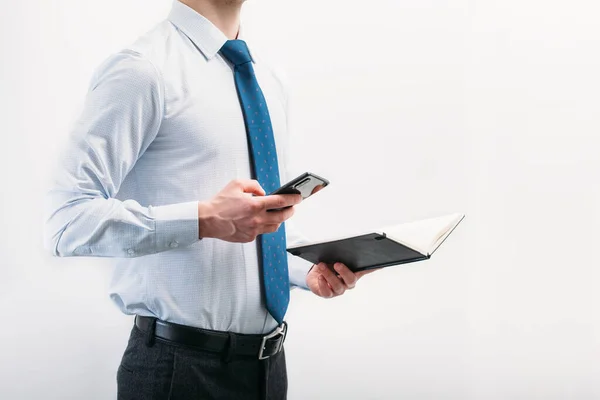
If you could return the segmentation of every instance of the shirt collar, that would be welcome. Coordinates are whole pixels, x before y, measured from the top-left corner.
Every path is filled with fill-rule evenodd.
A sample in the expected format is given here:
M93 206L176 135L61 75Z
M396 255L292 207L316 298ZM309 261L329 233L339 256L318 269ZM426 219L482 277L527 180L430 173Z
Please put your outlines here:
M174 0L174 2L168 19L182 32L188 37L207 59L212 59L219 51L228 39L224 33L205 17L178 0ZM238 39L243 39L242 35L243 31L240 26L238 34ZM254 57L249 49L251 58L254 63Z

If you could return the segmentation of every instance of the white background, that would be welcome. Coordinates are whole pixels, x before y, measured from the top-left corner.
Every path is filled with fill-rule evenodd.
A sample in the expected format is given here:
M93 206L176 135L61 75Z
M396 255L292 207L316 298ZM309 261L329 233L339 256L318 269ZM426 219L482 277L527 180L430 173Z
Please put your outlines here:
M430 261L385 270L366 277L353 292L329 302L295 290L289 317L291 327L287 348L291 399L600 399L600 257L597 250L600 237L600 77L600 3L593 0L368 0L255 0L245 6L244 20L248 39L286 69L294 90L296 168L323 174L333 185L302 205L295 217L307 236L315 238L459 211L468 217ZM44 0L0 1L0 129L1 219L0 266L0 399L114 399L115 374L132 323L110 303L106 291L111 265L95 259L53 259L42 250L42 197L48 183L48 173L80 109L93 69L107 56L125 46L165 17L171 5L169 0Z

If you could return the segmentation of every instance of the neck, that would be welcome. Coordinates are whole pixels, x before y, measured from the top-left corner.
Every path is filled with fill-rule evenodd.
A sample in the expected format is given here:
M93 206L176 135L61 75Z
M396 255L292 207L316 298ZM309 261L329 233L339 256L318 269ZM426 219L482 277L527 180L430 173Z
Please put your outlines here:
M241 8L244 0L178 0L194 10L206 18L218 28L231 40L236 39L239 31Z

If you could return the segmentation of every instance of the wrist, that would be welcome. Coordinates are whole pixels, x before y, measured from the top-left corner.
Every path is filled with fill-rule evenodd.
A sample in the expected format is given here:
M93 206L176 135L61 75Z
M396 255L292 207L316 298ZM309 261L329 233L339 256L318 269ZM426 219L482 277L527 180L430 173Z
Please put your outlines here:
M307 287L308 287L308 282L309 276L311 272L316 266L318 264L313 264L308 270L306 273L305 280L304 280Z
M198 202L198 219L199 239L206 238L210 238L214 237L213 232L212 215L213 217L212 208L210 202Z

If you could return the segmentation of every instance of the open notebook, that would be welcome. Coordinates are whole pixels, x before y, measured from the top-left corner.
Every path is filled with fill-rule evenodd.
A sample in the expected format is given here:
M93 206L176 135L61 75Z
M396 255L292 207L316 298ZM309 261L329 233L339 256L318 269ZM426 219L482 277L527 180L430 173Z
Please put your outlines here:
M386 267L429 259L432 255L465 217L464 214L452 214L446 216L397 225L366 233L333 240L298 245L286 249L291 253L315 264L321 262L331 263L342 262L354 271Z

